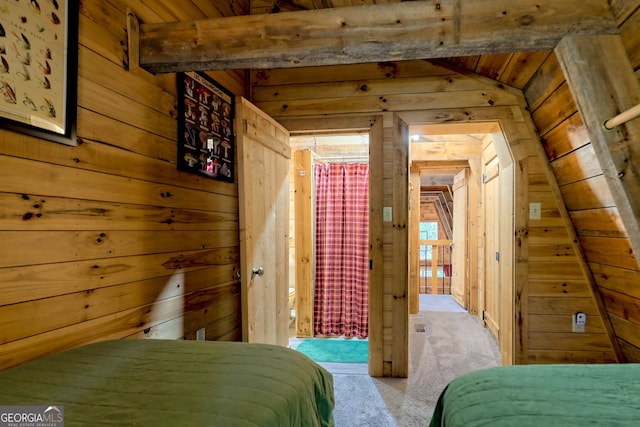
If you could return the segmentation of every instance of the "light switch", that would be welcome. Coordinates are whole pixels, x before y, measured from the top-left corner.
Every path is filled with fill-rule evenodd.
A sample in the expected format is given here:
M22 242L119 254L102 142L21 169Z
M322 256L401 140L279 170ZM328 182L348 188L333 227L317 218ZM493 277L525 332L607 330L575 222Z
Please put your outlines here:
M541 203L537 202L533 203L530 203L529 210L530 216L529 214L529 219L536 220L540 220L541 218Z
M383 221L386 222L391 222L392 220L392 207L383 207Z

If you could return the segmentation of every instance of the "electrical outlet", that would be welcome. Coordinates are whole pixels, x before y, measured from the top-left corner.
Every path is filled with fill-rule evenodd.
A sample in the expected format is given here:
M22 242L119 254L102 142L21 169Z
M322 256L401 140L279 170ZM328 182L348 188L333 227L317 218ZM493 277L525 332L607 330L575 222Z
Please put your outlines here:
M585 332L586 322L586 313L580 312L576 312L578 313L573 314L572 319L573 326L571 330L575 333L583 333Z
M206 339L206 332L204 327L202 328L197 330L196 333L196 340L201 341L207 340Z

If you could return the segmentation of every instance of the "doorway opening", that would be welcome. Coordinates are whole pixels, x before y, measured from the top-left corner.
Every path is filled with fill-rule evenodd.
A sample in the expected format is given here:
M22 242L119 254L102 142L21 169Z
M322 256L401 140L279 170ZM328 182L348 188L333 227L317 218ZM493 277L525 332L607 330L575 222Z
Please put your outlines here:
M410 154L411 200L409 232L409 267L409 315L419 320L419 314L426 312L463 310L476 317L500 346L509 344L503 335L511 333L511 326L501 327L509 323L512 304L503 297L502 290L513 286L513 251L512 236L514 207L513 180L513 161L509 148L498 123L486 123L460 124L410 125ZM421 227L427 221L436 222L441 231L427 240L423 239ZM420 321L410 323L411 336L429 328ZM424 267L431 269L430 279L437 278L437 283L423 286ZM423 246L431 246L429 259L425 262ZM409 355L416 353L409 339ZM451 250L446 253L441 246Z
M352 347L359 346L359 354L368 354L368 350L356 342L368 338L368 187L369 141L368 133L355 132L346 134L320 134L296 135L291 137L292 158L291 167L289 263L290 267L289 299L290 321L290 347L302 347L315 339L326 340L321 345L336 348L333 344L328 346L327 340L353 340ZM338 364L347 352L334 355ZM358 361L353 363L362 363L361 356L354 356Z

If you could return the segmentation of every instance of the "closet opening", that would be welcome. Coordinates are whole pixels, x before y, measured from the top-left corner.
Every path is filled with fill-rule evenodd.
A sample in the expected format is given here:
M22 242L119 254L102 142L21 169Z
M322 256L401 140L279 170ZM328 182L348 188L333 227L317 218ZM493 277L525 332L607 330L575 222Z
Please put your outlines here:
M321 362L339 362L356 344L360 347L354 356L357 363L367 363L369 274L369 134L356 132L347 134L292 135L291 189L290 236L290 281L289 285L290 339L291 347L301 349L305 346L331 347L327 352L332 353L337 340L350 341L348 350L336 350L343 355L326 354Z

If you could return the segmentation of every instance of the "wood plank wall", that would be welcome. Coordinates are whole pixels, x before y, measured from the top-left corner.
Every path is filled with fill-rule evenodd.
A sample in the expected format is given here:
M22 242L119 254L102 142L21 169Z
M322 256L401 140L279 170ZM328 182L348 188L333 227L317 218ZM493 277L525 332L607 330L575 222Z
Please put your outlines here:
M504 341L514 346L506 351L504 363L555 362L590 360L612 360L611 351L606 351L606 339L601 327L595 343L592 334L566 334L571 328L571 314L591 304L585 282L575 255L569 246L567 229L561 219L535 145L537 141L521 95L471 73L458 72L425 61L308 68L289 70L256 70L252 75L252 98L258 106L289 128L297 122L315 123L320 130L333 118L341 123L348 122L347 118L379 114L384 122L384 150L386 162L382 165L384 174L383 203L394 207L394 214L400 206L393 205L397 191L407 196L406 181L401 189L395 182L392 161L394 154L393 132L397 123L396 114L411 124L481 120L499 120L509 139L512 154L516 162L516 234L514 270L516 288L512 296L518 321ZM384 224L384 294L382 312L384 374L403 372L406 355L393 350L400 336L406 336L406 323L396 320L408 315L406 304L398 304L398 298L407 295L397 291L398 282L404 280L406 261L395 261L390 254L395 250L391 231L403 226L394 222ZM543 219L532 224L527 222L529 200L543 202ZM597 314L589 309L595 326L599 321ZM594 349L586 358L582 352ZM406 282L400 284L406 291ZM537 316L532 319L529 310ZM571 292L564 292L569 285Z
M238 209L237 187L175 170L177 123L175 74L154 76L142 70L127 71L125 13L130 7L142 22L162 22L247 13L248 1L228 3L222 7L213 3L184 1L177 3L155 0L82 1L79 23L78 146L70 147L0 129L0 356L0 370L43 355L95 341L116 338L195 338L196 330L205 327L208 340L241 340L239 283L235 275L239 265ZM216 73L212 76L238 95L243 94L244 73Z
M153 76L141 70L127 72L125 14L130 7L143 23L183 20L248 13L248 0L222 2L141 0L82 1L80 18L78 132L81 144L73 148L0 129L0 255L0 370L35 357L97 340L128 337L194 338L195 331L206 325L208 339L240 339L239 286L234 274L238 266L237 186L198 178L175 170L176 88L174 75ZM497 87L479 87L459 73L436 71L427 63L420 61L291 71L260 71L256 75L255 101L274 116L314 118L319 123L328 111L335 117L346 114L418 115L428 121L469 120L470 109L523 113L522 106L512 105L513 98ZM587 334L567 334L566 316L579 309L591 313L593 304L572 251L540 160L530 141L512 149L519 160L515 173L528 179L521 208L530 200L543 202L543 220L535 225L517 230L518 249L516 311L519 327L514 362L612 361L596 312L589 316ZM561 173L571 163L587 165L584 180L598 189L598 173L590 168L588 143L554 56L521 54L524 59L508 64L542 64L534 74L529 66L511 74L508 84L523 88L569 208L580 204L579 177ZM640 362L639 271L627 255L613 258L600 247L625 248L623 231L606 199L592 209L572 208L571 215L627 360ZM639 0L610 0L636 74L640 80ZM214 73L214 78L237 94L244 93L244 72ZM398 314L385 304L385 338L394 336ZM473 63L478 72L490 72L498 57L484 56ZM394 364L390 341L385 343L385 363ZM599 229L590 228L586 213L597 214ZM385 185L385 199L393 198L393 185ZM393 121L386 120L384 132L393 128ZM525 208L515 214L525 216Z
M542 139L545 150L586 258L609 316L623 354L626 361L640 362L640 288L636 285L640 280L640 267L637 259L630 249L629 239L603 178L601 169L574 100L569 90L556 56L552 53L541 66L524 90L534 120ZM640 1L611 0L612 10L619 26L622 39L636 74L640 78ZM595 324L587 321L587 334L593 335L593 340L579 357L581 361L609 361L608 352L599 357L598 349L606 348L606 340L595 336L602 333L600 322ZM582 296L588 292L581 279L578 283L571 279L561 287L583 299L582 303L575 302L589 315L596 307ZM547 298L553 290L542 283L531 290L540 294L540 305L552 309ZM546 344L540 339L530 344L538 347L539 351L532 355L533 360L547 360L543 350ZM571 308L554 305L553 309L566 314ZM559 342L555 350L564 345Z

